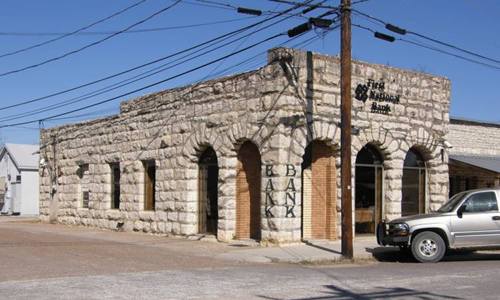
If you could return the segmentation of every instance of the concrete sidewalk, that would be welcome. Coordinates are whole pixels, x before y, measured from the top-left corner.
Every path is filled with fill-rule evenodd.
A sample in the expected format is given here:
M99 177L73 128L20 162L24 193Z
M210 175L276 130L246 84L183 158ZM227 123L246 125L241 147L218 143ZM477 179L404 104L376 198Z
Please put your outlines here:
M235 248L217 256L217 258L247 262L258 262L265 263L274 262L297 263L313 264L330 263L345 261L341 254L341 240L335 241L314 241L291 245L263 247L258 246L247 248L243 244L233 243L228 245L229 248ZM372 251L378 247L375 236L365 236L354 239L354 260L369 260L373 258Z

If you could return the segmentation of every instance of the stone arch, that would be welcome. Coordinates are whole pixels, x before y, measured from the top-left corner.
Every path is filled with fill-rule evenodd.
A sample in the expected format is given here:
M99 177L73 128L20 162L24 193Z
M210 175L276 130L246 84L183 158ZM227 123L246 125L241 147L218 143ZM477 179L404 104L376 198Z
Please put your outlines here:
M166 186L170 186L170 189L175 191L165 191L165 198L176 197L178 201L184 202L179 215L179 223L183 224L181 233L189 235L193 234L204 233L216 234L218 238L224 235L219 228L224 228L224 224L219 216L224 215L224 206L220 199L222 179L220 170L217 175L217 210L218 222L217 229L209 231L201 230L202 221L201 214L204 213L200 204L202 195L200 188L200 180L203 170L200 164L200 158L207 149L213 149L217 158L217 165L219 168L221 160L227 152L227 145L216 127L207 127L205 123L201 123L190 127L192 131L190 135L185 139L184 145L178 150L173 152L167 160L168 163L165 167L165 174L169 174L168 177L163 179ZM166 136L161 140L164 146L164 150L168 150L171 145L175 145L170 136ZM178 190L178 186L183 186L183 190Z
M310 143L317 140L324 142L334 150L336 154L339 150L340 128L336 124L316 121L310 126L310 130L305 126L293 129L290 135L290 142L288 156L289 161L292 162L302 163L306 148Z
M185 143L182 149L182 154L186 157L193 163L197 163L200 155L209 147L212 147L217 155L219 157L226 153L228 148L226 142L223 137L223 134L220 134L216 128L208 128L205 124L201 124L197 127L193 127L194 130Z
M227 131L228 144L232 144L232 150L237 153L239 147L247 141L251 141L252 143L256 145L261 153L270 135L272 134L267 127L263 125L258 126L249 122L241 121L240 122L232 124Z

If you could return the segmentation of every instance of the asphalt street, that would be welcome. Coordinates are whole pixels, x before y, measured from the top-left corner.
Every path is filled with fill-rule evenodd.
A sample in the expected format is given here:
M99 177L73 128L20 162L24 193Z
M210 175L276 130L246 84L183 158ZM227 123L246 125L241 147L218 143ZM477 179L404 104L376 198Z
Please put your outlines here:
M313 264L252 263L222 259L224 252L235 251L230 245L213 242L204 242L134 233L111 232L85 228L43 224L0 221L0 299L497 299L498 299L498 270L500 266L500 256L498 252L464 253L452 253L443 262L436 264L418 264L406 255L393 251L375 251L375 260L356 264L317 265Z

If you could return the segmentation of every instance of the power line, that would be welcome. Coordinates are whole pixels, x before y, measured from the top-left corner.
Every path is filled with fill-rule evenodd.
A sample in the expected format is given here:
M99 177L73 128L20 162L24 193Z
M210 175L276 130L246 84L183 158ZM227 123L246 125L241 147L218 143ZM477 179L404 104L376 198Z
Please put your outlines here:
M130 29L142 24L160 14L170 9L182 1L183 0L177 0L176 2L160 10L159 10L145 18L133 24L128 26L122 30L107 36L104 38L86 45L77 49L67 52L59 56L48 59L38 63L21 68L2 73L0 73L0 77L2 77L23 71L41 66L64 58L82 51L91 47L102 43Z
M371 0L357 0L359 1L355 1L350 4L353 5L354 5L362 3L369 1Z
M304 45L304 46L312 42L311 39L309 39L298 44L292 45L292 47L296 47L300 45ZM281 46L286 44L298 38L303 35L298 35L284 42L277 46ZM328 31L323 37L327 35L339 27L339 25L329 29L324 30ZM239 63L236 66L240 65L250 60L252 60L252 58L251 58ZM192 84L191 89L196 87L199 84L197 83L193 85ZM167 118L168 120L169 118L175 115L175 111ZM318 35L312 38L314 40L318 39ZM76 128L74 128L69 132L74 132ZM231 68L231 67L222 71L220 72L224 72L227 70ZM40 124L43 124L43 121L40 121ZM47 145L42 145L43 148ZM255 72L257 71L252 71ZM182 95L181 98L183 97Z
M114 13L106 17L96 21L78 29L68 33L65 33L55 38L36 44L20 49L6 53L0 54L0 58L14 55L20 53L46 45L76 34L81 32L96 25L106 21L123 13L145 2L147 0L142 0L134 4Z
M400 28L373 16L367 14L356 9L352 9L353 12L364 17L378 22L385 26L387 29L391 30L391 28L396 28L397 32L402 34L406 33L411 34L430 41L456 50L470 55L496 63L500 63L500 60L485 56L481 54L459 47L447 42L444 42L434 38L413 31Z
M400 41L420 47L435 51L444 54L451 56L470 62L484 66L494 69L500 70L500 67L469 58L466 57L461 55L457 54L441 49L428 45L414 41L402 38L396 38L389 36L390 37L394 40L396 41ZM352 23L352 25L359 28L369 31L375 34L379 33L378 32L370 28L357 24Z
M47 120L76 112L100 105L135 93L149 88L158 85L201 69L207 66L228 58L255 47L266 42L270 41L279 37L286 36L286 33L279 33L246 47L242 49L219 58L177 74L156 82L129 92L88 105L65 112L53 115L45 118L11 124L6 124L0 125L0 128L23 125L37 122L41 122Z
M438 52L468 61L474 63L495 69L500 70L500 67L489 64L472 59L465 57L461 55L455 54L448 51L444 50L431 46L420 43L413 41L401 38L396 39L416 46L417 46L431 50Z
M133 30L128 30L122 34L133 34L150 32L165 31L181 29L192 28L214 25L221 24L236 22L257 18L254 16L249 16L247 17L243 17L230 19L226 20L216 21L174 26L160 27L139 29ZM58 32L0 32L0 36L60 36L69 34L70 33ZM118 32L115 30L113 31L82 31L72 35L105 35L112 34Z
M219 76L229 71L253 61L257 58L267 53L267 49L266 51L259 52L259 53L251 57L241 61L218 72L212 75L215 76ZM45 121L50 121L67 120L76 119L84 117L88 117L101 116L104 111L100 110L99 111L95 111L87 113L72 116L56 118L52 118ZM299 47L301 48L306 46L319 39L318 35L313 37L290 46L290 47L295 48ZM284 42L279 44L278 47L284 46L294 40L299 38L301 36L296 36ZM337 29L338 29L339 25L327 30L326 36L327 35ZM197 80L195 84L197 84L206 79L205 76L202 80ZM113 111L116 109L110 109L109 111Z
M230 4L216 1L210 0L211 1L201 0L184 0L183 3L200 6L223 9L228 10L236 10L240 7ZM280 13L275 11L269 10L262 10L263 13L269 15ZM294 15L294 17L301 18L305 18L305 17L298 15Z
M199 49L192 53L187 54L173 61L161 65L152 69L116 83L89 93L84 94L84 95L67 100L57 104L50 105L41 109L37 109L19 114L10 115L9 117L0 119L3 122L34 115L66 106L89 99L131 84L152 76L200 57L207 54L223 48L240 40L245 39L259 32L284 21L292 17L289 16L270 24L265 28L260 28L244 36L220 45L216 44L223 41L231 37L220 40L219 42L210 44ZM206 51L192 58L187 58L199 52L216 45L218 47ZM181 60L185 58L188 59Z
M44 118L30 121L20 122L13 124L5 124L0 126L0 128L27 124L35 122L40 122L65 115L100 105L117 99L157 85L165 82L179 77L187 74L215 63L223 60L257 46L261 44L276 38L286 35L286 33L280 33L275 35L237 51L206 63L194 68L176 75L172 76L168 78L129 92L92 104L69 111L61 113Z
M33 103L64 94L89 86L120 76L125 74L142 68L179 55L186 52L193 50L202 46L247 30L254 27L272 20L279 17L284 14L288 13L296 9L301 6L294 6L296 7L289 8L285 10L281 13L276 15L238 29L203 42L196 45L176 52L154 60L148 62L105 77L70 88L64 90L40 97L24 101L14 104L0 107L0 111ZM313 0L309 0L304 2L309 4Z

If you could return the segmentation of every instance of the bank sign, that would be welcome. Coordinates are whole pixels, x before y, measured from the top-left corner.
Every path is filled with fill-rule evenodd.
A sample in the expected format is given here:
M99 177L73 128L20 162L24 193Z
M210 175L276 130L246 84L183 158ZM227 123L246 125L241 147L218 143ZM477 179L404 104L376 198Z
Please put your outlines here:
M385 82L381 81L376 81L372 79L368 79L365 84L358 84L355 91L355 99L366 103L367 100L372 100L370 109L371 113L388 114L392 111L389 103L395 104L399 104L400 100L400 95L389 94L385 92Z

